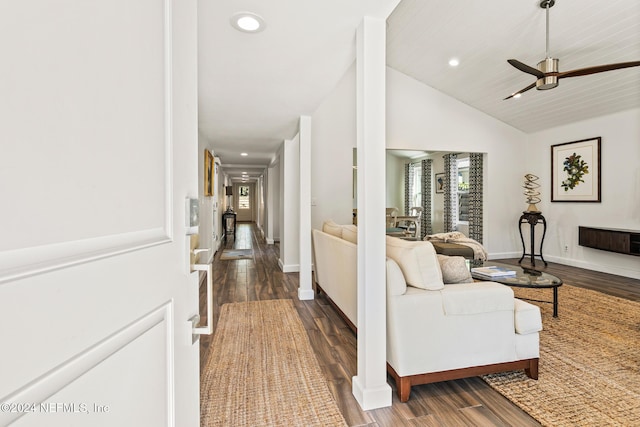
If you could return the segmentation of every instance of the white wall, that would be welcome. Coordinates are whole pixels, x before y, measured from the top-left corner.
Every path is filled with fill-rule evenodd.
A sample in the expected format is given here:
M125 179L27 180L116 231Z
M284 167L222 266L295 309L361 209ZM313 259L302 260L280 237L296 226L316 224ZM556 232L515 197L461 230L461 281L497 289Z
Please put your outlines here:
M435 187L436 189L435 175L444 172L444 162L443 155L446 153L439 153L429 156L432 160L432 233L440 233L444 232L444 193L436 193ZM487 207L485 203L485 212L488 212Z
M406 159L400 158L387 152L386 155L386 177L385 181L386 185L386 207L397 207L399 216L405 214L404 209L405 188L404 181L404 166L406 162Z
M220 238L221 218L217 218L222 215L219 208L223 187L221 181L222 174L220 170L213 173L214 179L213 192L214 196L204 196L204 170L205 149L210 151L215 155L210 143L199 134L198 137L198 195L200 210L199 243L199 248L210 248L211 250L208 255L206 261L211 262L220 244ZM216 169L219 169L219 165L216 165Z
M263 176L256 180L256 206L257 210L256 219L256 225L262 236L264 238L265 208L265 178L267 171L266 167L263 172Z
M486 165L484 211L484 244L491 257L519 256L522 252L517 222L526 205L521 189L526 166L522 156L526 142L526 134L468 106L395 70L388 68L387 77L388 90L387 125L387 148L458 152L480 152L487 153ZM434 173L442 171L434 169Z
M311 214L311 228L319 229L325 220L331 219L340 224L351 224L353 208L353 150L356 146L356 105L355 66L352 66L345 75L336 88L323 102L312 116L311 173L311 197L313 202Z
M637 257L583 248L577 245L577 225L640 229L640 110L633 110L527 135L399 72L387 68L387 149L410 149L452 152L485 152L485 244L492 258L521 256L522 248L517 223L522 212L527 206L521 187L527 172L540 176L543 201L537 206L543 211L549 227L543 250L546 259L632 277L640 276ZM355 145L355 71L352 67L313 115L312 164L312 197L317 203L312 209L312 227L317 228L327 219L350 224L352 196L351 182L352 150ZM594 137L602 136L602 203L550 203L550 145ZM440 160L434 157L433 174L443 171ZM568 254L561 251L565 244L570 245ZM433 218L438 221L436 209Z
M265 230L265 237L268 244L272 244L277 241L280 241L280 157L281 149L273 164L270 165L266 172L266 185Z
M279 229L281 234L280 245L280 254L279 265L284 272L294 272L299 270L299 250L300 246L299 231L300 192L299 171L300 136L298 133L293 139L284 141L280 155L280 196Z
M548 222L548 232L543 249L546 258L558 262L640 279L640 258L582 247L578 245L578 225L640 230L640 108L580 122L547 130L529 135L525 155L528 171L540 177L542 202L537 205ZM601 203L582 203L550 202L551 183L550 146L557 144L591 138L602 136L601 149ZM566 244L569 248L568 252L563 252Z
M441 151L478 152L488 153L485 195L485 245L490 253L496 257L521 255L521 246L516 222L527 205L521 191L526 162L520 160L527 140L525 134L513 128L390 68L387 68L387 149L407 149ZM355 69L351 68L333 92L314 113L313 120L312 169L312 196L317 202L312 211L312 227L319 228L323 221L330 218L340 223L351 223L351 151L355 144ZM327 170L327 165L331 165L331 174Z

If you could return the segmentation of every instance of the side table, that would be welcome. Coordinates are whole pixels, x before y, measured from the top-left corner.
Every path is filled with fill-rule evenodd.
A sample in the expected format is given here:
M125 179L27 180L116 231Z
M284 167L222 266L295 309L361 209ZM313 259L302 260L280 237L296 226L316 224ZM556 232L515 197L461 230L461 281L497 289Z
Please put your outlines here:
M541 212L536 212L524 211L519 220L519 230L523 248L523 254L519 261L520 264L525 257L526 256L530 256L531 265L535 266L535 257L540 257L546 267L548 264L544 259L542 253L542 247L544 242L544 238L546 234L546 221ZM538 254L535 253L535 226L541 222L543 226L543 233ZM522 230L522 224L529 223L530 225L530 253L527 253Z

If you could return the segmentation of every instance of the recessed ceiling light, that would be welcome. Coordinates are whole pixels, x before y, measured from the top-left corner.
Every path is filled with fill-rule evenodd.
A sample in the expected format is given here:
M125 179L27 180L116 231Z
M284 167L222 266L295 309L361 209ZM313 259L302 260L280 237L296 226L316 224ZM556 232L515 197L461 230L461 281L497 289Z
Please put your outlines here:
M239 155L243 156L248 156L248 153L244 152Z
M457 67L459 64L460 63L458 59L457 58L453 58L449 60L448 64L452 67Z
M232 16L230 21L232 26L238 30L244 32L252 33L256 33L265 30L266 25L262 17L256 14L249 12L238 12Z

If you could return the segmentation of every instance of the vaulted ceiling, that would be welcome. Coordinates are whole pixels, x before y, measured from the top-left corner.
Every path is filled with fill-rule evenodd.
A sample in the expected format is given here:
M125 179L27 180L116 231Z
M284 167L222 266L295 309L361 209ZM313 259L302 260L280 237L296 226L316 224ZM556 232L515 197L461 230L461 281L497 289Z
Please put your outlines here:
M199 131L211 143L228 173L241 170L259 173L273 158L282 140L294 137L298 116L313 112L336 85L355 58L355 30L364 15L378 15L394 7L396 0L325 0L321 2L238 0L199 1ZM437 1L433 0L402 0L388 19L387 44L387 62L389 66L527 133L632 108L640 108L640 67L560 80L559 87L546 91L529 90L519 99L503 100L506 96L533 83L535 78L512 67L505 60L513 58L534 67L545 57L545 11L539 7L539 0L496 0L485 2L474 0ZM550 56L560 59L560 71L611 63L640 60L640 0L557 0L550 11ZM238 11L249 11L262 15L267 28L256 35L239 32L230 25L230 17ZM449 66L448 61L455 56L461 64L454 68ZM240 157L239 152L247 152L250 156Z
M481 2L470 0L441 2L416 0L403 0L388 20L387 47L387 62L389 66L527 133L628 109L640 107L640 67L631 68L586 76L561 79L558 87L544 91L530 90L517 99L502 100L507 96L535 82L536 78L509 65L507 59L516 59L535 68L537 63L545 58L546 12L539 5L540 0L497 0ZM640 60L640 0L597 1L593 0L557 0L550 10L549 55L558 59L560 72L599 65ZM456 57L461 63L453 69L447 62Z

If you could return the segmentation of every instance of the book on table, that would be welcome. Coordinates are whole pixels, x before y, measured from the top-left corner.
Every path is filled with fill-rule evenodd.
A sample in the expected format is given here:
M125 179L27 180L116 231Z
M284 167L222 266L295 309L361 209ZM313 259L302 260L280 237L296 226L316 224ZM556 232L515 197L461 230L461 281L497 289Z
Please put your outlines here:
M492 278L501 277L515 276L516 272L507 268L503 267L493 266L488 266L484 267L476 267L471 269L472 273L486 277Z

